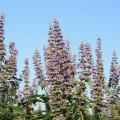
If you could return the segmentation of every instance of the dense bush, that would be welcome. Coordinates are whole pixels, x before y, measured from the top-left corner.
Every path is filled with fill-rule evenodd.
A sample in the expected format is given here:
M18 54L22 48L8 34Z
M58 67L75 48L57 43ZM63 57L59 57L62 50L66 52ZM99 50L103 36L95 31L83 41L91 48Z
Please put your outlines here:
M96 62L94 61L92 53L91 44L83 42L80 44L78 60L76 60L76 55L72 55L70 48L70 40L64 41L58 21L55 19L53 23L49 29L48 43L44 50L44 56L45 70L42 69L40 54L37 49L33 55L33 62L35 73L35 79L32 81L30 81L29 61L28 58L25 59L24 64L24 68L20 77L17 76L17 59L18 51L16 48L14 43L10 43L9 47L9 51L10 55L7 57L5 50L4 39L4 16L1 15L0 18L0 120L120 120L120 88L119 84L120 74L120 69L117 60L117 56L115 50L113 53L110 71L110 77L108 81L105 79L103 62L101 42L100 38L97 39L96 56ZM22 91L19 87L21 82L25 82ZM32 82L32 84L29 83Z

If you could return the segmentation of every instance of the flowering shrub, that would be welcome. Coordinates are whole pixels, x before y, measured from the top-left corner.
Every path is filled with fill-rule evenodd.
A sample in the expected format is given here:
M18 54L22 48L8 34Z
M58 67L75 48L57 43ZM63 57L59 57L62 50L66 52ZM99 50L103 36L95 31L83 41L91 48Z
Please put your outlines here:
M29 62L28 58L25 59L22 74L19 78L17 75L17 59L18 51L13 42L9 44L9 51L10 55L7 57L5 50L4 39L4 17L2 14L0 17L0 120L115 120L120 119L120 88L119 84L120 74L120 68L117 59L115 49L113 53L110 71L110 77L108 81L105 79L103 62L102 51L102 45L100 37L97 39L96 56L96 63L94 60L92 53L92 49L90 44L86 42L80 43L78 60L76 60L76 55L71 54L70 44L69 40L65 41L62 35L59 23L56 18L53 23L53 25L50 25L48 37L48 43L44 50L44 58L45 68L43 69L41 61L40 53L37 49L33 55L33 64L35 72L35 78L32 80L30 80L30 75ZM21 82L23 82L23 88L19 87Z

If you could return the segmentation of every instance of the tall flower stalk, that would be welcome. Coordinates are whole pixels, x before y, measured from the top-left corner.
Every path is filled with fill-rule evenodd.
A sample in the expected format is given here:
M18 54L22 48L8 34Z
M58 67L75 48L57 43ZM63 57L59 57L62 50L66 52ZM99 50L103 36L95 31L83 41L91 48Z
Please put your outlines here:
M9 58L6 60L5 69L6 67L6 72L5 77L6 75L6 80L8 88L7 91L8 89L8 97L7 98L10 105L11 105L15 102L14 98L15 100L17 96L16 95L17 90L19 87L19 79L17 77L17 57L18 51L15 47L15 45L12 41L9 46L9 50L10 54Z
M36 50L33 56L33 61L34 67L36 74L36 80L38 80L39 84L43 90L44 89L45 89L46 86L45 83L46 85L45 80L43 73L42 66L41 65L41 61L40 54L37 49Z
M101 44L101 40L99 37L97 40L96 57L97 56L95 71L97 72L93 72L96 74L94 75L95 79L93 82L94 82L93 87L93 92L92 96L93 100L93 108L95 117L97 120L100 119L100 118L102 114L102 110L104 106L103 107L104 93L104 88L105 82L104 84L105 80L104 70L103 63L102 53Z
M0 102L2 102L6 101L6 91L7 93L6 89L7 89L6 83L4 78L5 76L4 77L5 66L4 68L5 60L5 52L4 37L4 15L1 14L0 17L0 75L1 73L0 78Z
M29 62L27 57L24 62L24 66L25 64L24 69L22 72L22 77L24 81L24 93L25 97L28 97L30 95L29 86L30 88L29 84L30 80L29 82L29 73L30 75L29 70Z
M120 111L120 107L119 109L116 107L119 107L118 102L119 104L119 95L118 91L119 85L119 69L117 55L115 49L113 52L111 65L110 72L110 76L108 84L109 92L108 96L107 97L107 108L106 112L107 110L106 114L107 113L106 115L110 117L115 116L119 115L118 114L118 111Z

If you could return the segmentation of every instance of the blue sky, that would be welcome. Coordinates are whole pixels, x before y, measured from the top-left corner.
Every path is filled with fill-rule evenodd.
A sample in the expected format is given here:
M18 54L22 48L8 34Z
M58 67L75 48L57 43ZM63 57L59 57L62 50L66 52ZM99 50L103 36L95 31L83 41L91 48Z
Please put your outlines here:
M65 40L69 37L70 40L73 53L79 54L78 53L78 48L80 44L81 41L87 41L91 44L93 49L93 53L95 53L96 38L101 37L102 39L103 55L104 58L105 72L108 77L112 53L113 49L116 49L119 59L120 57L120 1L118 0L0 0L0 11L4 11L6 19L5 20L5 41L6 47L12 41L13 41L17 44L16 45L19 50L18 63L19 74L23 68L24 58L27 57L29 58L31 67L31 77L33 77L32 56L35 49L38 48L41 54L43 60L43 47L47 44L49 23L50 24L53 20L56 16L57 17L60 23L62 30L63 35Z

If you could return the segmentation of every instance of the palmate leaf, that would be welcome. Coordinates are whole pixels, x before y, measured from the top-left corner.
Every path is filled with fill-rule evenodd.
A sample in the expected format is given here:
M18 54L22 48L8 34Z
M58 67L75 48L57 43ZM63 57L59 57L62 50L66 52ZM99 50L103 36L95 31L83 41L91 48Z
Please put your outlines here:
M6 108L2 109L2 112L0 112L0 117L1 119L0 120L12 120L18 116L25 116L24 108L23 108L19 106L8 106L8 108Z
M8 107L3 107L0 111L0 120L12 120L13 119L15 115L11 106L6 106Z
M17 114L24 114L24 108L19 106L13 106L12 109L13 107L13 111Z
M32 95L28 97L29 101L30 101L34 104L38 102L40 102L44 103L48 102L48 97L45 95Z

